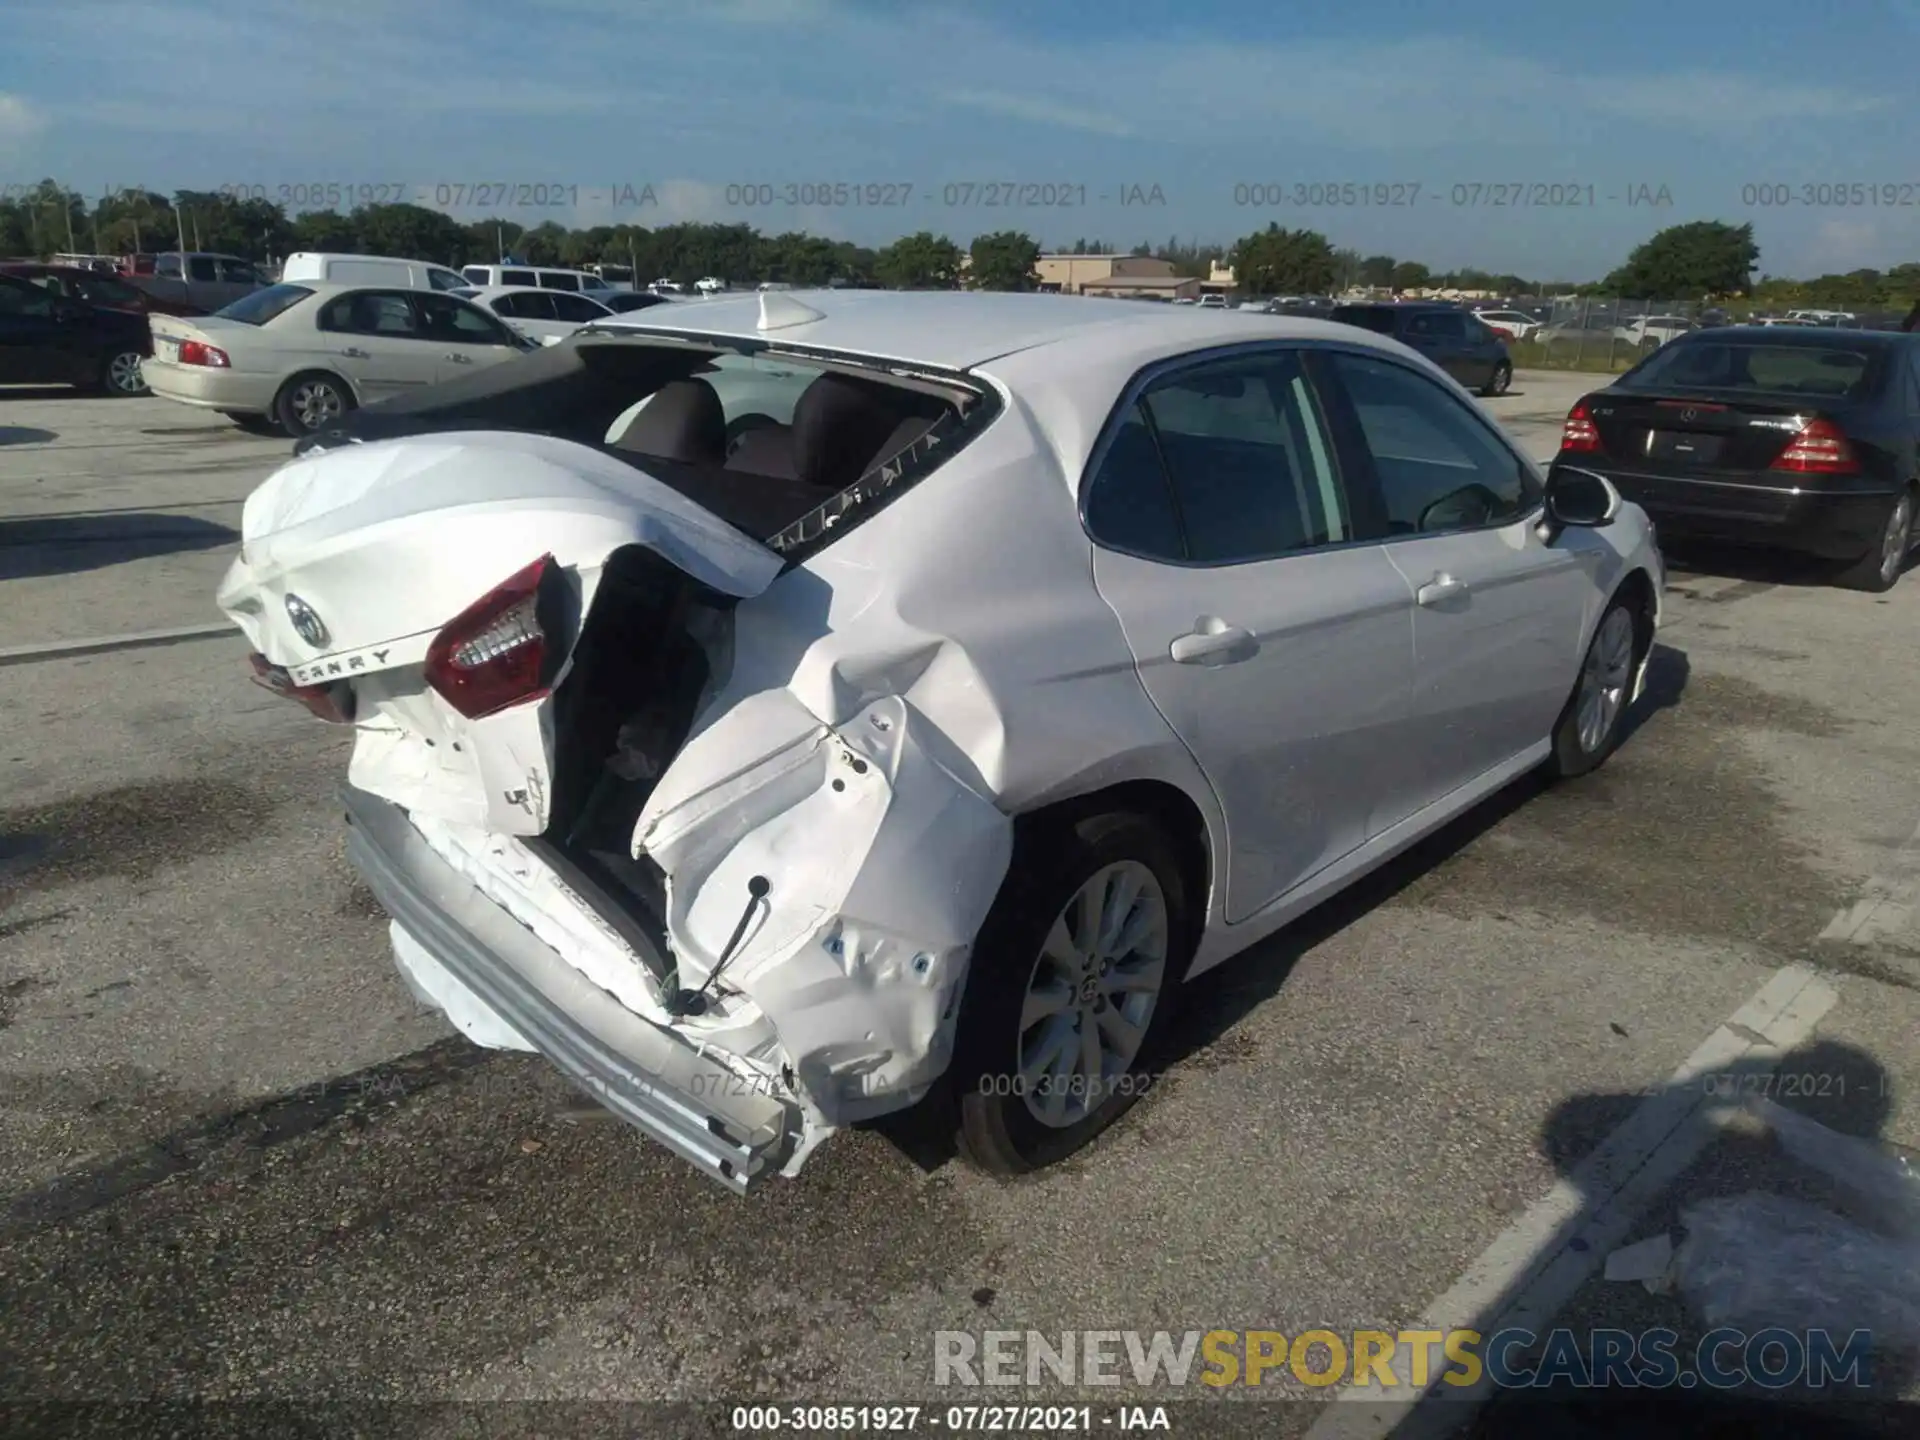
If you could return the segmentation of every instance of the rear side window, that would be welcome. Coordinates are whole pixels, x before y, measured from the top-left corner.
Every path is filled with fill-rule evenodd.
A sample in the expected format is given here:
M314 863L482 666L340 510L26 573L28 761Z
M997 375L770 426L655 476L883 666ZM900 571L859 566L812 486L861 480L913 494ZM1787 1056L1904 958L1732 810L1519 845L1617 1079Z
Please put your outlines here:
M309 288L294 284L280 284L255 291L233 302L216 312L219 317L257 326L267 324L316 292Z
M1427 336L1448 340L1464 339L1466 335L1465 317L1455 312L1435 311L1415 314L1409 318L1406 328L1407 334Z
M396 338L416 338L419 332L418 322L408 298L399 294L375 292L358 292L341 296L330 302L322 312L320 328L324 330Z
M465 277L450 270L431 268L428 272L429 286L436 291L452 291L465 287L467 282Z
M439 292L414 292L413 303L420 312L424 334L433 339L465 344L514 345L514 336L503 325L476 305Z
M214 257L202 256L191 256L188 262L188 271L189 279L196 282L215 282L220 278Z
M252 264L243 260L223 259L218 262L220 281L228 283L256 284L260 282L260 277Z
M579 277L571 273L555 271L541 271L539 275L539 285L543 288L565 291L578 291L580 287Z
M1660 349L1616 384L1629 389L1654 389L1674 387L1796 395L1829 399L1864 398L1872 385L1873 357L1862 351L1829 344L1772 345L1704 340L1679 340Z
M10 277L0 277L0 315L35 317L53 314L54 296L50 290Z
M1352 531L1330 441L1308 379L1294 354L1277 354L1211 364L1176 373L1151 386L1124 422L1089 494L1088 520L1097 537L1137 553L1208 565L1258 561L1347 540ZM1149 455L1155 452L1176 519L1170 528L1151 482Z
M1137 403L1129 408L1089 485L1085 503L1085 520L1094 539L1105 546L1153 559L1184 561L1187 547L1166 474L1142 407Z
M487 283L489 274L487 267L481 266L471 266L465 268L462 273L467 281L476 286L483 286Z
M500 284L510 286L521 286L534 287L537 283L534 271L521 269L503 269L500 273Z
M1334 308L1330 315L1332 321L1359 326L1381 334L1392 335L1396 330L1395 314L1392 310L1382 307L1352 307L1342 306Z

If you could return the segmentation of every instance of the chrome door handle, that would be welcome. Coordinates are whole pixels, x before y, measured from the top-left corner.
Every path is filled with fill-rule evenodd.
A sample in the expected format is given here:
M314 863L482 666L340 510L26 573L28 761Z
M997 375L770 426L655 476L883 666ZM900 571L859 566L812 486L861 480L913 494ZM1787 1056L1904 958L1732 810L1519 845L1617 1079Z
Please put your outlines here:
M1260 650L1258 643L1252 632L1212 617L1202 617L1190 633L1177 637L1171 642L1170 656L1176 663L1214 665L1232 664L1251 658Z
M456 352L448 352L442 358L455 363L468 364L472 363L470 356Z
M1420 587L1415 595L1420 606L1432 606L1467 594L1470 588L1466 583L1444 573L1439 573L1429 583Z
M354 347L348 347L341 351L342 356L350 358L369 358L369 353L361 349Z

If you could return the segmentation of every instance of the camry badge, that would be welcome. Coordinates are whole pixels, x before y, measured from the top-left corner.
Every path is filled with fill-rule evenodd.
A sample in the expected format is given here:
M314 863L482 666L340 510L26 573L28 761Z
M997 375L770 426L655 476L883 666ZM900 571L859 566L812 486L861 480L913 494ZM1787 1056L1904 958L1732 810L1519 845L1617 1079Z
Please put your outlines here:
M318 615L306 602L296 595L288 594L285 600L285 606L292 625L299 636L310 645L316 648L324 648L330 641L330 633Z

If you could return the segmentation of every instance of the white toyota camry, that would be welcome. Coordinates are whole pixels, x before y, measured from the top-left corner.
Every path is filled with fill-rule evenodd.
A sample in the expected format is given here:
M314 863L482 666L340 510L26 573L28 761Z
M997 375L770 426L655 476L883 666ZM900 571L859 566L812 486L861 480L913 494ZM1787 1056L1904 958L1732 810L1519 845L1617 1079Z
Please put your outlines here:
M850 1123L925 1102L953 1120L965 1154L995 1174L1033 1170L1078 1149L1128 1107L1183 982L1271 932L1481 799L1538 766L1568 778L1596 768L1618 743L1659 623L1664 571L1648 519L1596 475L1539 469L1441 370L1398 342L1346 325L1073 297L820 292L769 294L623 315L537 354L348 415L253 493L219 602L250 636L261 681L356 731L345 802L351 858L389 910L394 957L412 989L480 1044L541 1052L609 1109L738 1191L801 1166L818 1141Z

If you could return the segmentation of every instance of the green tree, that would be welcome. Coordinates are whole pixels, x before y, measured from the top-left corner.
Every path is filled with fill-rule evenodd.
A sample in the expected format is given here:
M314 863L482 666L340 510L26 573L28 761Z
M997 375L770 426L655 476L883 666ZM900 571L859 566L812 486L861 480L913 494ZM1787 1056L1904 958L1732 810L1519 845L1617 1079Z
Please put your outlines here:
M980 290L1025 292L1033 290L1038 282L1037 262L1041 247L1028 235L1012 230L977 236L970 247L971 262L970 279L973 287Z
M1401 291L1427 287L1431 282L1431 271L1422 263L1411 261L1397 261L1392 268L1388 283L1393 289Z
M874 276L885 286L896 289L956 289L961 271L961 250L949 239L924 230L899 239L875 253Z
M1359 267L1359 280L1361 284L1373 287L1385 287L1391 285L1396 262L1395 258L1389 255L1373 255L1362 260Z
M1325 236L1315 231L1282 229L1277 223L1270 223L1267 228L1240 239L1229 254L1239 289L1251 295L1318 294L1330 292L1336 280L1337 264L1333 248Z
M364 253L419 260L450 261L462 252L466 237L465 228L444 212L406 203L358 206L348 218L356 230Z
M353 220L332 210L303 212L292 220L290 250L332 253L363 253L361 239Z
M1629 253L1626 263L1608 275L1602 285L1616 295L1665 299L1720 298L1747 293L1760 255L1751 223L1736 226L1716 221L1697 221L1663 229Z

